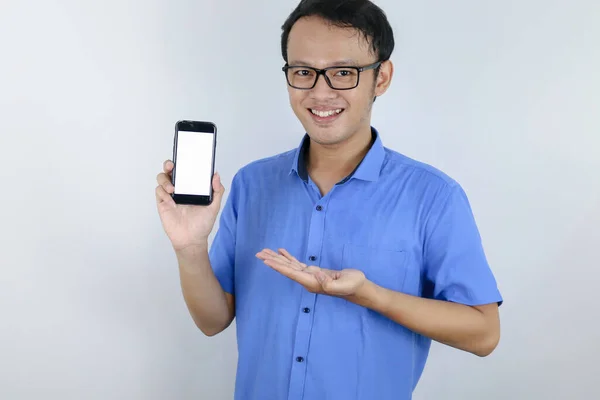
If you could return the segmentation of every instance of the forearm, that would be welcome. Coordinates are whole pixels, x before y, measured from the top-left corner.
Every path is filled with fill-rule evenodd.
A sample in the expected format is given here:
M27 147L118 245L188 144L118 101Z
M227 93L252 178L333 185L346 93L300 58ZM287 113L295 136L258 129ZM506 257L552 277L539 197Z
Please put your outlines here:
M385 316L399 324L411 330L441 343L481 356L485 356L492 352L497 344L499 337L499 327L496 319L473 307L450 302L417 297L393 291L376 285L370 281L366 281L362 288L348 300L373 310Z
M229 326L235 316L230 295L224 292L211 267L208 252L208 243L197 246L189 247L183 250L176 251L179 267L181 286L185 302L194 321L201 331L210 337L219 333Z

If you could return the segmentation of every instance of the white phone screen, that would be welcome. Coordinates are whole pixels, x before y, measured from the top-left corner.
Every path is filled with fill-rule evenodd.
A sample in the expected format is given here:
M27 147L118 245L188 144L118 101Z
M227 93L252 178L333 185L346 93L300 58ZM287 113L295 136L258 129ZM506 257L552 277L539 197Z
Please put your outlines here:
M213 133L182 131L178 131L177 138L177 142L175 180L174 184L175 188L175 194L186 195L194 195L209 196L212 183L212 171L213 143L215 135Z

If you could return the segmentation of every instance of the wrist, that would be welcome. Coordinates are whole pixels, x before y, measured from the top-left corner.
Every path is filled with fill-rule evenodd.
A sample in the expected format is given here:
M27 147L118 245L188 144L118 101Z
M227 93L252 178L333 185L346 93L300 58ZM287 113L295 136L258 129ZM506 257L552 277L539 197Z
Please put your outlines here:
M353 295L349 296L348 300L352 302L367 308L374 309L379 309L383 302L383 297L382 288L370 280L366 279L365 281L357 290Z
M208 252L209 247L208 240L202 240L197 242L180 247L174 248L175 252L178 259L182 260L193 259L203 255Z

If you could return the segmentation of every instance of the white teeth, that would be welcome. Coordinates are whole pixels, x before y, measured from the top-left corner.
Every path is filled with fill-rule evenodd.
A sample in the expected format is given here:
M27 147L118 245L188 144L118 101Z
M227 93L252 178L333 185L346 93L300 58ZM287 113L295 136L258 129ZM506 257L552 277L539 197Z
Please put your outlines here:
M340 109L326 111L322 111L312 110L311 108L311 112L316 115L323 118L331 116L335 114L338 114L342 112L344 110Z

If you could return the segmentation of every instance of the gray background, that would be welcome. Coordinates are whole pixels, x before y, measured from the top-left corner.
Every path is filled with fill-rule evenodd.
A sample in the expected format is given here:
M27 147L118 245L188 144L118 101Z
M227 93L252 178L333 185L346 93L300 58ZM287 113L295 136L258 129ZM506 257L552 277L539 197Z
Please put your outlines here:
M288 0L252 1L29 1L3 0L0 5L0 141L2 196L0 207L0 399L231 399L236 363L235 325L216 338L204 338L189 318L180 292L176 262L155 210L154 179L171 152L174 122L184 118L216 121L220 130L217 166L228 190L233 174L247 162L297 146L303 132L288 104L279 45L280 25L297 2ZM600 330L597 321L599 199L600 5L595 1L386 1L377 2L387 11L396 33L395 76L390 91L376 103L373 120L387 146L442 169L462 183L470 197L490 259L506 302L502 308L502 341L493 356L483 359L436 344L414 399L480 400L585 399L600 397L597 381Z

